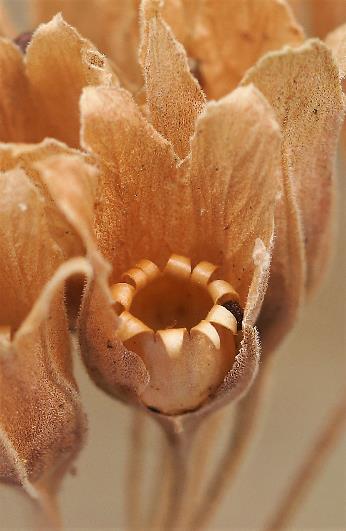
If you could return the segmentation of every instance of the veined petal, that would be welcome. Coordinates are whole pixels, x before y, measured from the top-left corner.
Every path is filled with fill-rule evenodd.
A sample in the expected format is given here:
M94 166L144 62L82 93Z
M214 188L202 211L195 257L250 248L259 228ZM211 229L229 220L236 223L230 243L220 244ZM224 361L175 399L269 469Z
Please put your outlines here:
M60 248L65 259L74 256L84 254L84 247L81 243L80 237L76 234L74 230L58 210L45 185L42 181L39 173L35 167L35 163L50 156L57 155L64 157L65 155L78 154L85 160L87 156L76 150L74 150L62 143L51 139L47 139L38 144L0 144L0 171L8 171L19 167L25 171L26 175L39 191L44 199L44 213L49 233Z
M99 247L104 257L113 264L112 282L117 282L121 274L144 257L163 267L172 253L189 255L192 245L192 235L190 230L186 230L186 225L190 219L190 193L186 181L177 175L176 160L171 144L161 137L144 118L129 93L121 89L87 88L81 97L82 133L83 146L100 156L107 164L102 167L96 207L96 230Z
M142 40L139 52L144 75L146 95L149 119L156 129L173 144L175 151L182 160L188 153L190 149L190 139L194 131L196 118L204 108L205 102L205 97L196 79L191 75L185 50L176 40L170 29L162 19L158 0L145 0L142 4Z
M12 334L18 328L36 300L43 286L51 276L55 269L62 260L61 250L50 236L44 210L45 204L43 197L22 170L15 169L1 175L0 184L0 291L2 295L2 303L0 307L0 324L11 326Z
M207 105L206 110L197 120L196 132L192 142L191 158L185 162L185 169L189 183L189 196L186 200L192 207L194 253L221 266L221 276L230 282L238 292L244 308L255 268L253 254L256 239L260 238L268 249L273 233L274 212L280 174L280 132L273 111L260 92L253 87L249 87L245 90L239 88L217 103L212 102Z
M272 50L276 50L287 44L294 46L301 44L304 39L303 31L296 22L287 4L279 0L206 0L202 3L196 2L192 3L197 13L193 20L193 26L186 32L181 27L177 28L177 35L185 35L184 45L189 56L195 60L202 86L209 98L218 98L226 94L236 86L246 71L250 67L263 55ZM180 8L172 9L166 9L166 19L173 29L182 20L186 22L186 17L177 17L177 11L191 9L188 1L182 1Z
M39 136L39 132L36 113L29 83L27 79L22 54L17 46L9 40L0 38L0 67L1 71L0 84L0 141L7 142L20 142L33 141L37 140Z
M96 184L96 177L95 168L87 164L77 155L63 158L56 157L49 158L37 165L50 191L62 213L80 236L87 250L87 255L93 270L93 278L85 287L79 322L79 331L83 357L92 378L105 390L118 396L129 390L133 393L140 394L148 382L148 374L142 360L135 354L127 350L122 344L116 334L116 330L119 325L118 319L112 307L112 302L108 279L110 270L109 266L98 252L92 226ZM68 182L68 187L61 178L62 174Z
M308 41L305 45L295 50L288 49L266 56L244 77L243 84L254 83L266 97L276 111L283 131L283 194L276 213L277 235L273 259L270 285L262 311L263 328L274 341L274 334L266 328L271 322L279 335L291 326L304 295L305 269L305 256L307 268L306 290L309 294L317 285L325 268L330 240L331 209L333 201L333 163L335 156L337 139L343 115L343 99L337 69L328 48L320 41ZM275 320L282 322L279 327Z
M83 87L88 85L109 84L117 81L106 60L94 47L90 42L80 36L77 31L66 23L60 15L56 15L49 23L41 25L35 32L26 52L26 71L32 93L36 106L36 111L41 118L42 123L41 137L50 136L64 141L71 146L79 146L79 130L80 126L78 102Z
M41 22L50 20L56 13L61 11L65 20L74 27L84 36L92 41L100 51L115 62L121 81L127 88L135 90L139 88L143 82L137 55L139 32L138 16L139 0L31 0L32 6L32 18L35 26Z
M72 371L71 364L70 341L64 309L64 282L70 276L82 272L86 277L92 273L85 259L72 259L61 266L46 284L24 321L16 332L12 341L0 336L0 480L23 487L27 494L35 498L39 498L42 490L55 491L64 474L82 446L85 433L85 419ZM32 280L38 275L35 270Z
M2 174L0 181L0 290L2 296L0 314L1 329L8 332L0 335L0 480L22 485L31 496L39 496L39 490L45 488L60 480L64 471L81 446L85 429L85 422L72 372L70 352L70 341L64 306L64 285L66 279L79 272L88 277L92 270L84 260L78 260L61 264L64 259L62 251L50 233L45 210L45 197L21 168L15 168Z

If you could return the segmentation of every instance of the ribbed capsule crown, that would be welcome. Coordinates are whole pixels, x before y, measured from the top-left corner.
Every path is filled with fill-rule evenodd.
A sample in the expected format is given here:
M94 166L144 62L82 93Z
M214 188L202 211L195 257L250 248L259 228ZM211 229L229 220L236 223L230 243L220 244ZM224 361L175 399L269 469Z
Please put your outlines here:
M213 394L224 378L233 363L236 351L236 338L238 325L236 316L229 310L231 301L236 305L240 304L238 294L228 282L215 278L216 266L208 261L199 262L192 270L190 258L179 255L172 255L162 271L151 261L143 259L122 275L123 282L113 285L111 289L114 302L114 309L120 318L120 325L117 332L119 338L127 348L135 352L143 359L150 376L150 383L141 397L145 405L166 414L177 414L192 410L198 407Z

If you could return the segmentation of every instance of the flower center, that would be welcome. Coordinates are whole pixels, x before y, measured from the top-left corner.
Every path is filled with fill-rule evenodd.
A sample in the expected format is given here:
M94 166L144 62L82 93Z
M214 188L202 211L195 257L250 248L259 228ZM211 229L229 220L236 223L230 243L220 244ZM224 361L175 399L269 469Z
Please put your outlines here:
M120 316L120 325L116 333L126 347L140 355L147 366L150 377L150 384L142 396L143 402L148 406L170 414L175 414L196 408L213 393L220 384L233 363L236 349L236 337L240 313L231 310L235 308L241 312L238 294L227 281L213 279L217 267L209 262L199 262L192 271L190 259L182 256L172 255L162 272L152 261L142 260L124 274L121 282L111 287L115 312Z

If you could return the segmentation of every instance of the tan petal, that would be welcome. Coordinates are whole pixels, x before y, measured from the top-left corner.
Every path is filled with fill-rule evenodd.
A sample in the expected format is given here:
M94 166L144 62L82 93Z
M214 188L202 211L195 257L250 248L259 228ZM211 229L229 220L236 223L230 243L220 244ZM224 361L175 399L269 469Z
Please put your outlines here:
M173 144L175 151L181 159L188 154L190 147L189 143L194 130L196 118L203 109L205 102L205 97L196 79L191 75L186 54L183 48L175 39L170 29L163 20L159 12L159 3L155 0L145 0L142 6L142 41L140 49L140 56L144 75L149 119L156 129Z
M262 311L263 327L275 324L277 333L281 326L288 329L294 320L297 309L304 295L304 253L307 261L307 272L306 289L308 293L316 287L325 268L330 240L330 227L333 192L333 167L337 140L343 114L342 94L337 70L330 52L322 42L310 41L296 51L290 49L267 56L245 76L243 84L254 83L266 97L276 110L283 132L283 194L276 213L277 235L273 260L270 287L265 300L265 306Z
M77 31L66 23L60 15L56 15L49 23L41 25L35 32L26 52L26 70L30 83L32 93L42 123L41 137L50 136L64 141L72 146L79 146L79 130L80 124L78 102L83 87L88 85L109 84L116 81L105 58L86 40L79 35Z
M38 166L44 179L58 206L84 242L87 250L87 254L93 269L93 280L85 286L83 301L79 321L79 331L83 357L91 376L103 389L117 396L122 395L128 390L139 395L148 382L148 375L142 360L135 354L125 349L117 337L115 332L119 325L117 317L112 307L112 302L108 279L110 268L97 251L96 244L92 229L92 223L96 184L95 168L86 164L77 155L63 158L59 157L53 157L41 162ZM68 187L61 178L62 174L68 182Z
M22 170L16 169L1 175L0 186L0 257L1 263L0 272L0 290L3 299L0 309L0 323L6 325L10 325L13 331L17 330L20 324L28 313L37 298L43 286L51 276L53 271L62 260L61 250L50 236L44 210L44 199Z
M70 24L77 28L83 36L91 40L100 51L116 62L122 82L129 88L136 89L142 85L142 77L137 56L139 26L138 21L138 14L139 0L62 0L32 0L32 16L34 27L41 22L50 20L58 12L62 12L64 19Z
M45 185L42 181L39 173L35 167L35 163L49 156L56 155L64 156L74 154L80 154L85 160L86 156L68 147L64 144L51 139L47 139L39 144L0 144L0 171L7 171L18 167L22 168L35 186L40 192L45 199L44 206L44 211L49 232L61 249L65 259L70 257L79 255L84 253L84 247L81 243L80 238L71 226L61 214L54 203Z
M0 314L1 330L7 329L7 334L0 334L0 466L1 480L22 485L30 495L38 496L38 489L53 481L58 481L68 464L80 448L85 428L83 415L71 369L70 342L64 306L64 284L66 279L77 272L89 277L91 273L89 265L83 259L65 263L57 269L64 258L62 251L50 234L45 211L45 197L20 168L1 174L0 189L0 289L2 296Z
M186 200L191 206L191 213L193 237L193 255L201 259L206 259L221 266L221 276L230 282L239 293L244 308L255 267L253 254L256 239L261 239L265 247L269 248L273 232L273 222L276 196L278 191L280 164L280 132L273 111L260 93L252 86L245 90L238 89L217 103L212 102L207 105L205 113L198 117L195 136L192 141L191 160L186 160L185 169L189 183L189 195ZM186 225L186 217L181 221Z
M177 175L171 149L147 124L126 91L115 89L88 88L83 94L81 105L84 122L83 143L110 163L101 176L100 196L97 201L97 233L100 247L114 262L114 278L120 281L119 274L142 258L148 258L158 263L174 252L191 256L194 263L215 257L233 279L233 264L238 269L234 279L242 288L242 305L251 290L245 318L243 347L220 392L220 404L238 396L250 385L257 370L259 351L257 336L252 327L264 295L269 265L273 226L273 216L278 183L280 144L280 133L271 108L255 88L240 89L220 102L209 104L197 122L197 131L192 143L192 154ZM94 323L89 335L90 343L97 341L97 352L87 362L95 379L110 391L112 383L106 354L102 350L103 345L117 327L114 316L110 327L103 329L103 337L98 331L100 325L99 316L106 313L106 299L99 296L97 303L84 309L93 317ZM113 351L119 349L116 339L112 338L109 343ZM213 399L206 408L213 407ZM90 301L97 300L94 293ZM262 245L259 251L259 237ZM104 205L102 212L99 202Z
M24 63L22 54L17 46L7 39L0 39L0 67L1 71L0 86L0 140L4 142L17 142L34 141L38 139L39 133L33 101L30 90L30 86L26 76Z
M74 259L63 264L46 285L23 323L15 334L12 342L0 336L0 480L22 486L29 495L35 498L40 498L42 490L55 491L60 481L81 447L85 433L85 420L76 386L71 372L70 341L64 309L64 280L72 275L81 272L86 276L91 274L90 268L84 259ZM37 271L32 271L31 281L36 279Z
M96 230L99 247L104 257L113 264L112 282L120 281L120 275L141 259L146 258L163 267L172 253L188 255L191 248L191 235L185 229L185 220L189 220L189 194L185 183L177 176L176 161L171 145L165 140L149 125L128 93L120 89L87 88L81 99L81 111L83 123L82 134L83 145L98 155L107 163L102 169L96 208Z
M224 0L206 0L202 3L192 3L197 11L192 29L188 33L179 26L177 34L181 35L186 34L186 39L183 43L189 56L197 62L196 67L202 86L209 98L218 98L224 95L236 86L246 71L250 67L263 55L269 51L279 49L286 44L294 46L301 44L305 38L301 29L297 24L291 12L286 3L278 0ZM182 17L177 17L176 10L171 10L171 16L167 8L168 22L175 32L175 25L179 23ZM187 2L181 2L180 10L191 10L191 5Z
M325 41L326 44L332 51L334 59L339 69L339 75L342 80L346 75L346 24L342 25L327 35ZM346 17L346 5L345 7L345 19Z

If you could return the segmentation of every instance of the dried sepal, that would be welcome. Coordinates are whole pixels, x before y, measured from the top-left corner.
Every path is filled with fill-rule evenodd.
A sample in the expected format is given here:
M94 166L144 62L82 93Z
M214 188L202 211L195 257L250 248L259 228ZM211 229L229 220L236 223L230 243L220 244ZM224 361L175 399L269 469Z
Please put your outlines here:
M141 86L143 81L137 56L138 41L139 37L138 16L139 0L115 0L88 0L87 5L85 0L31 0L33 27L40 23L49 21L57 12L61 12L65 20L74 27L84 36L91 40L97 48L115 63L115 68L124 86L130 90L136 91Z
M95 282L86 289L80 316L80 333L83 356L92 377L103 389L117 396L126 385L139 402L145 394L150 375L136 350L126 343L142 327L134 320L126 320L126 313L119 319L110 304L109 282L128 282L141 287L149 260L162 269L172 253L189 256L194 264L215 259L226 278L234 278L241 293L240 303L245 306L243 344L226 381L235 383L238 392L244 392L254 376L259 356L256 334L252 327L263 298L269 265L273 228L273 217L279 176L280 132L272 110L261 94L253 87L241 88L220 102L208 104L198 120L190 155L179 167L171 145L148 124L130 95L124 89L95 87L84 90L81 103L83 145L94 154L100 171L99 182L94 200L89 199L89 209L95 204L94 230L83 206L90 194L85 194L87 170L70 158L70 162L45 161L41 168L47 184L59 207L84 241L94 272ZM221 318L222 309L205 316L209 328ZM103 256L113 263L113 275L108 279L109 270L97 248L97 244ZM59 180L60 173L69 174L69 191ZM172 335L165 332L163 342L172 346ZM125 292L118 303L129 301L130 291ZM218 174L219 186L214 186L215 167ZM215 281L209 285L221 296L227 294L216 290ZM228 394L223 392L220 404L227 400ZM187 265L180 268L182 273L191 271ZM202 281L201 273L197 270L194 276ZM261 201L258 200L258 186L261 190ZM208 193L198 190L205 185ZM130 268L125 277L120 275ZM248 292L251 296L246 306Z
M50 22L42 25L35 31L24 57L18 46L6 39L0 40L0 66L3 73L0 84L1 108L0 140L7 142L36 142L46 137L54 137L74 146L79 146L79 116L78 101L83 87L88 85L109 84L117 83L116 78L107 61L93 46L90 42L81 37L76 30L67 24L60 15L56 15Z
M283 134L282 157L283 178L282 191L276 215L277 233L272 265L271 280L261 315L263 333L271 344L275 344L292 325L305 294L310 294L319 283L325 269L329 253L333 198L333 180L336 145L342 121L344 105L338 72L331 53L323 43L318 41L308 41L302 47L269 54L246 74L242 84L254 83L268 100L276 111Z
M147 384L148 380L148 374L142 361L137 355L127 350L118 339L115 333L116 329L119 325L117 317L113 311L111 294L109 286L109 278L110 268L98 251L93 231L92 222L95 193L97 186L95 167L87 165L80 157L72 156L63 158L51 157L37 166L58 206L79 235L85 245L88 258L93 269L93 279L85 286L79 320L79 332L82 355L90 375L100 386L111 394L121 396L130 391L133 397L140 393ZM62 173L70 184L67 188L61 179Z
M146 121L130 94L126 90L115 88L111 89L90 87L84 91L81 99L82 145L99 157L102 168L95 212L96 233L100 250L103 255L113 266L111 281L116 282L121 274L142 258L146 258L155 262L159 267L163 267L175 247L180 254L187 254L187 248L180 246L181 232L172 221L188 213L188 204L185 199L186 193L180 189L176 166L177 162L171 144L155 131L153 127Z
M149 120L160 134L172 143L178 156L183 159L189 151L189 142L194 130L195 121L199 113L203 110L205 103L205 97L196 79L191 75L187 57L184 49L176 40L172 32L162 18L158 0L146 0L142 3L141 18L142 40L139 50L139 55L143 69L145 84L146 99Z
M109 84L116 80L105 57L96 50L90 42L80 36L77 31L66 23L60 15L56 15L51 21L38 27L27 49L25 58L27 75L30 81L31 91L37 103L39 113L44 117L42 136L50 136L64 141L72 146L79 146L79 115L78 102L83 87L87 85Z
M191 229L193 241L193 257L200 259L204 257L221 266L222 276L232 284L239 293L241 302L244 307L254 272L253 250L257 237L269 248L274 228L273 223L274 207L280 179L280 156L281 134L274 113L260 92L254 87L237 89L218 102L208 102L205 112L197 119L195 133L191 145L191 153L181 169L186 175L186 179L189 184L187 202L191 211Z
M1 265L0 287L2 295L0 349L0 480L24 487L29 495L38 498L42 489L55 490L65 471L82 446L85 430L85 420L75 382L72 374L68 328L64 307L64 285L66 279L77 272L82 272L87 277L93 273L85 259L73 259L62 264L63 253L50 234L45 211L45 198L22 170L17 168L2 174L0 181L1 192L0 197L0 228Z
M8 171L18 167L24 170L27 176L44 197L44 213L50 233L61 250L64 259L74 256L82 255L84 252L84 246L72 227L60 213L50 195L45 184L42 180L40 174L35 167L36 163L50 156L57 155L63 156L77 154L81 156L83 160L88 160L88 156L78 151L68 147L64 144L58 141L51 139L47 139L37 144L17 144L13 143L3 144L0 143L0 171Z

